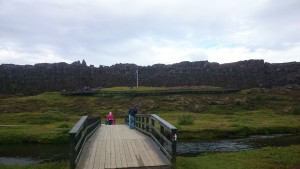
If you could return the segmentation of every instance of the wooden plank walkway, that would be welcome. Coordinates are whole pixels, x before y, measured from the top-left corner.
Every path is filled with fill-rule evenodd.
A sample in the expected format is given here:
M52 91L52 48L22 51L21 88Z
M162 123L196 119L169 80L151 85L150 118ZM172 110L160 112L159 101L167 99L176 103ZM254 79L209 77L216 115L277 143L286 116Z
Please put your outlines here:
M99 169L122 168L149 168L153 169L155 168L164 169L171 168L171 163L163 154L156 145L151 138L138 131L133 129L129 129L128 125L104 125L106 126L101 126L87 142L84 148L81 156L79 161L77 165L77 169Z

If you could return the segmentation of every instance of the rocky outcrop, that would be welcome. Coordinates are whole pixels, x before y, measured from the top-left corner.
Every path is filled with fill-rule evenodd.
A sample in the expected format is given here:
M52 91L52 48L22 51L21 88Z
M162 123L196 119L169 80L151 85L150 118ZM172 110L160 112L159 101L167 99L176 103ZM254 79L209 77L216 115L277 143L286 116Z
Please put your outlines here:
M14 94L19 93L30 94L34 94L47 91L75 90L87 86L91 88L100 87L125 86L136 86L136 71L138 67L139 81L139 85L144 86L197 86L202 85L226 87L227 88L242 88L265 87L270 88L274 86L282 86L290 84L300 84L300 63L298 62L273 64L267 63L262 60L248 60L238 62L225 64L211 63L206 61L190 62L183 62L170 65L158 64L144 67L133 64L118 64L111 66L103 66L95 67L92 65L88 67L84 61L81 63L78 61L71 64L63 63L54 63L52 64L44 63L32 65L22 65L4 64L0 65L0 94Z

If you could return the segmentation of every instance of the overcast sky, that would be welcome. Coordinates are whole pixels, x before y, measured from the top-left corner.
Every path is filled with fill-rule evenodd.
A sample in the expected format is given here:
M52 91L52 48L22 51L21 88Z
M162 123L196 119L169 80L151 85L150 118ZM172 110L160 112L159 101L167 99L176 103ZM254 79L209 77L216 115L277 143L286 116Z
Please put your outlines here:
M113 65L117 63L132 63L143 66L151 65L159 63L166 64L177 63L183 61L201 61L206 60L210 62L226 63L252 59L263 59L267 62L276 63L300 61L300 0L294 0L175 0L0 0L0 64L8 63L19 64L51 63L62 62L71 63L78 60L85 60L88 65Z

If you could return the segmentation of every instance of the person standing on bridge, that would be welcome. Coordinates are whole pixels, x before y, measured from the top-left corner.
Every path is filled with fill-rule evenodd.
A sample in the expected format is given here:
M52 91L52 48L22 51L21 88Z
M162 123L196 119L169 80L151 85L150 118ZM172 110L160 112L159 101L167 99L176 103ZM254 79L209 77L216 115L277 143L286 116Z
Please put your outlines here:
M128 112L129 116L129 128L131 129L135 128L134 127L135 113L136 115L138 111L136 107L136 106L133 105L129 110Z
M108 125L112 125L114 120L114 117L112 112L109 112L109 114L107 116Z

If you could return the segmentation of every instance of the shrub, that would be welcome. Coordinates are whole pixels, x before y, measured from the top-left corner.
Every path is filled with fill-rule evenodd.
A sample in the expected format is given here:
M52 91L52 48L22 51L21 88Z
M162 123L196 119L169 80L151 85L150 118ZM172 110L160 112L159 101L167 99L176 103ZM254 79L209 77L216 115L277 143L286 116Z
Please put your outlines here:
M298 107L297 107L293 109L292 113L298 115L300 115L300 108Z
M70 125L66 123L63 123L59 125L58 128L70 128Z
M194 121L191 115L185 115L179 118L181 119L178 120L178 124L181 125L191 125L195 122Z

